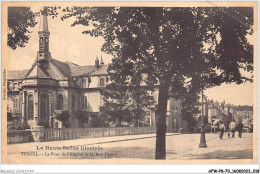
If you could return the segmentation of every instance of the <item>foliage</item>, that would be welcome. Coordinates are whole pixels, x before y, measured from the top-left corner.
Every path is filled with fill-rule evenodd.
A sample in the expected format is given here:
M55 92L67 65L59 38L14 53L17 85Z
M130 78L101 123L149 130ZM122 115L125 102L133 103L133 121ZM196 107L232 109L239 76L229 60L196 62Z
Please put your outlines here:
M154 106L154 99L152 95L154 91L155 90L151 87L147 86L145 81L146 75L147 74L142 74L139 72L137 72L133 74L133 76L129 79L130 83L128 88L129 102L128 101L130 111L132 116L132 120L134 121L134 126L136 127L143 126L143 122L147 113L152 106ZM115 73L115 78L113 75L112 78L116 79L117 75Z
M122 126L120 122L125 121L129 122L131 118L129 109L128 108L128 101L126 93L127 90L126 89L124 86L115 84L116 83L111 83L113 84L108 85L106 90L102 91L102 93L104 101L104 106L101 106L100 109L101 115L107 123L107 124L110 122L114 122L118 127Z
M54 113L56 119L62 122L62 124L66 127L70 126L69 125L68 121L70 116L70 112L65 110L60 111L62 110L55 110Z
M72 17L77 17L72 26L78 25L91 26L85 28L91 28L82 33L94 36L102 36L105 40L102 50L114 57L108 69L115 74L114 77L115 82L124 80L123 86L130 83L129 77L133 77L136 73L148 75L145 79L146 84L152 86L158 81L160 82L159 90L158 111L156 115L158 119L156 147L156 158L165 158L165 130L167 101L169 96L169 92L174 93L178 89L170 88L177 84L183 86L192 86L192 88L199 90L221 84L234 82L239 84L252 79L252 77L246 77L240 72L244 71L253 72L253 46L247 40L247 36L253 33L252 27L253 23L253 8L249 7L226 7L222 8L202 7L183 8L173 7L77 7L68 8L62 10L66 13L61 20ZM119 109L120 112L126 109L124 98L111 108ZM117 115L116 118L121 119L121 116ZM183 79L191 79L188 82ZM120 110L120 106L124 107ZM124 115L128 113L121 113Z
M152 95L151 96L151 92L146 89L139 87L140 88L135 88L135 90L131 90L131 95L130 99L129 108L132 118L132 119L134 122L134 126L136 127L143 126L143 122L147 113L149 110L154 104L154 99Z
M7 112L7 120L8 122L13 121L14 118L13 117L11 112Z
M202 123L202 119L203 121L205 126L208 122L208 117L204 116L204 117L200 115L198 119L198 123L201 128Z
M37 23L35 21L35 15L31 10L29 7L8 7L8 33L7 37L8 39L8 43L7 43L10 48L14 50L19 47L25 47L25 44L29 42L28 41L30 37L29 33L31 33L29 30L30 27L34 27Z
M148 110L153 104L153 98L150 91L139 85L133 84L133 83L128 86L123 86L124 80L120 82L112 81L107 87L107 89L102 92L104 101L104 105L100 109L102 117L108 122L106 123L113 122L118 126L122 126L122 120L130 124L134 124L136 127L141 126L142 121ZM110 74L111 79L113 79L115 75Z
M194 75L196 71L199 76L203 71L205 74L203 81L207 79L213 83L218 85L222 82L234 82L241 83L243 79L248 79L240 74L239 67L251 72L252 68L252 46L247 41L246 34L252 34L253 17L252 12L252 8L168 8L127 7L92 8L84 7L71 7L63 10L68 13L62 17L63 20L72 16L76 16L76 21L71 25L74 26L80 24L87 26L91 25L95 28L83 32L95 36L103 36L105 40L103 47L104 51L115 56L112 65L124 65L121 70L116 69L116 72L126 75L132 75L136 72L149 72L149 80L154 79L150 82L154 82L155 77L159 79L168 74L171 76L178 73L188 76ZM220 74L215 72L213 68L221 70ZM205 48L205 44L209 44L209 48Z
M88 122L89 114L89 112L85 111L76 111L75 114L75 118L79 120L79 122L84 123Z
M60 12L61 7L59 6L47 6L38 12L33 12L30 7L8 7L8 28L7 43L10 48L14 50L19 47L25 47L28 42L30 38L30 33L31 33L29 29L33 27L38 23L35 21L35 17L40 15L44 13L45 14L51 16L52 18L57 17Z
M243 105L244 106L237 105L239 106L232 106L231 108L235 111L253 111L253 106Z
M80 24L93 27L83 33L95 36L102 36L105 40L102 50L107 53L113 55L114 59L108 69L116 74L115 81L121 78L126 81L136 73L147 74L146 84L154 85L158 79L160 83L159 90L158 111L155 116L158 118L156 142L156 159L166 159L165 152L166 115L167 103L169 95L169 90L178 90L169 87L178 81L184 83L186 81L181 79L191 79L192 86L199 90L217 85L219 85L224 82L228 83L235 82L238 84L251 79L243 76L240 69L253 72L253 47L247 42L247 35L252 34L253 16L253 12L252 8L236 8L232 7L218 8L205 7L197 8L155 7L108 7L102 8L74 7L63 11L68 13L62 17L62 20L76 15L76 19L72 26Z
M8 123L7 125L7 129L10 130L21 130L30 129L30 128L27 122L22 122L22 120L20 119L14 119L13 121Z
M91 112L93 113L89 113L90 115L89 123L90 127L96 128L97 127L105 127L104 121L103 118L98 115L98 113Z
M198 122L196 118L194 117L189 117L189 119L187 120L189 132L193 132L195 127L196 127Z

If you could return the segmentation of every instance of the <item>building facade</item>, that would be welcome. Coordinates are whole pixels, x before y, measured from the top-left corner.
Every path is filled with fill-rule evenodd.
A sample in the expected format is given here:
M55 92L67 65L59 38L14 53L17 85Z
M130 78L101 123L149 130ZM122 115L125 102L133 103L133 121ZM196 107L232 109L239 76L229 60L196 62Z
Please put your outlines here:
M76 111L83 111L95 113L99 113L99 107L103 105L104 103L100 90L105 88L109 80L107 69L109 65L104 65L102 58L100 63L98 57L95 61L95 65L84 66L80 66L71 62L62 62L53 58L49 50L49 39L50 33L48 29L47 15L42 15L40 20L39 41L39 50L37 54L36 59L31 68L27 70L15 71L8 71L8 112L21 117L23 121L27 122L30 127L37 126L54 127L59 128L63 127L62 123L55 119L54 114L55 110L63 111L65 110L70 112L69 123L69 127L79 127L78 120L75 116ZM168 130L177 132L182 126L180 110L180 102L169 99L167 116L168 120ZM149 114L150 122L150 126L156 126L155 112L153 108ZM156 87L153 95L156 103L158 102L158 89Z

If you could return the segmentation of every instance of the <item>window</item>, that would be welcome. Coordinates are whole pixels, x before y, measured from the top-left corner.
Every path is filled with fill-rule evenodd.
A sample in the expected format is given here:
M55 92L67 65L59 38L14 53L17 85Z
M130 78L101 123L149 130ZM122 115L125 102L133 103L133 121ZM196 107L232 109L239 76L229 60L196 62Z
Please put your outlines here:
M63 96L62 95L58 95L57 104L57 110L63 110Z
M34 100L33 95L30 94L28 97L28 120L33 120L34 112Z
M46 94L42 94L40 97L40 112L39 117L40 115L39 120L41 122L45 122L47 121L48 113L48 98Z
M18 88L18 83L14 82L16 83L13 83L13 88L16 89Z
M84 97L83 95L81 100L82 100L81 104L82 102L82 108L86 108L88 105L88 100L87 96L84 95Z
M88 87L87 80L88 79L82 79L82 87L84 88Z
M100 87L104 87L105 85L105 79L104 78L100 78Z
M14 109L18 109L19 107L19 99L18 98L14 98L13 103L13 107Z
M85 88L86 87L86 83L85 79L82 79L82 87Z

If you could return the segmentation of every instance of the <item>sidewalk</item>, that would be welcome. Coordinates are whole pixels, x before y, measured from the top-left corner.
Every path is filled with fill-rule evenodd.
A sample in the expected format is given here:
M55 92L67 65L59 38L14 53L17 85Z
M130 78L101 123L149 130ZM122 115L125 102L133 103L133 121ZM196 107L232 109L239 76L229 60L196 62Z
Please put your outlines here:
M253 140L252 138L253 134L245 133L242 138L238 138L238 137L228 139L226 133L221 141L218 136L218 134L214 134L208 133L210 134L206 134L206 142L208 147L204 148L199 148L200 138L200 134L195 135L187 141L188 138L186 138L186 143L183 143L182 149L178 148L179 152L176 156L170 155L166 156L169 157L166 159L172 159L176 158L181 159L252 159L253 157ZM192 144L187 143L192 141Z
M33 142L14 144L8 144L7 147L8 154L13 154L20 153L21 149L24 151L35 151L37 146L78 146L82 145L87 146L93 146L93 145L97 146L101 144L103 145L113 143L117 143L126 141L130 141L146 139L155 139L156 135L155 132L154 134L150 134L132 135L119 136L107 137L103 137L93 138L83 139L63 140L54 141L42 142ZM166 136L181 135L178 133L167 133Z
M109 137L95 138L45 142L36 142L20 144L12 144L7 146L8 158L9 163L47 163L51 164L56 163L86 163L90 162L93 163L93 159L122 160L130 159L133 160L154 160L155 156L155 149L156 139L155 134L145 134L141 135L133 135ZM213 160L220 159L252 159L253 155L253 145L252 134L243 134L243 138L239 138L227 139L226 134L223 140L218 139L218 134L206 134L206 140L208 147L206 148L199 148L200 134L187 134L167 133L166 140L166 159L169 160L206 159L206 160L213 159ZM69 147L71 146L78 149L68 149L64 150L50 149L46 150L45 146L53 148L58 147L62 148L64 146ZM39 156L27 156L21 155L21 152L37 152ZM100 164L103 160L97 160ZM42 150L38 148L42 146Z

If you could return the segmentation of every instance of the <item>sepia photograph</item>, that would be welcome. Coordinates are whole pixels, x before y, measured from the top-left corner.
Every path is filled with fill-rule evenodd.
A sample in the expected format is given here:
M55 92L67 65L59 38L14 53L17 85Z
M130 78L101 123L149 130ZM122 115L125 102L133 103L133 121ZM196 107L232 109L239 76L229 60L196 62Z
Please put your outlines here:
M258 20L257 15L258 11L256 2L167 2L57 2L2 2L2 53L1 144L1 159L3 164L258 164L258 158L258 59L257 55L258 45Z

